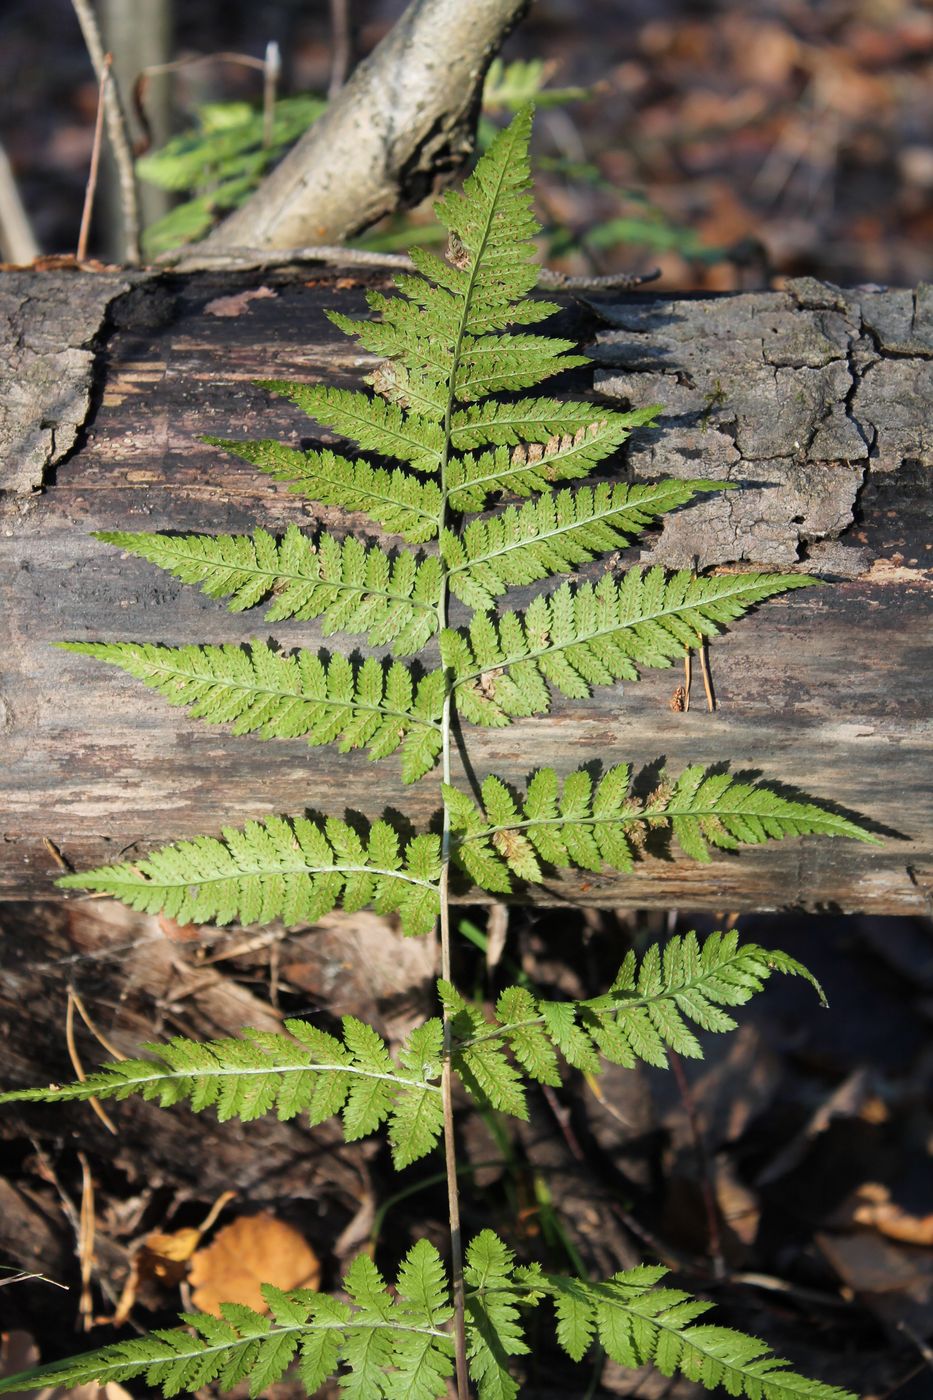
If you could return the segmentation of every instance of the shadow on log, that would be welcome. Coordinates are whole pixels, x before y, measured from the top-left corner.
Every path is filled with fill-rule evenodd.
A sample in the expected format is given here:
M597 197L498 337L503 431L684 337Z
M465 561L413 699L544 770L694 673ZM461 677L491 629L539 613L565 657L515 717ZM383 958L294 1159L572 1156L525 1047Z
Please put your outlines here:
M898 835L877 849L846 842L792 841L703 865L648 859L631 876L574 876L527 895L539 902L720 909L796 907L926 914L933 875L929 750L930 649L933 291L840 290L803 278L781 292L679 300L643 294L600 306L568 303L562 329L588 342L597 367L554 388L603 394L623 405L665 404L660 429L639 435L613 471L635 478L717 476L745 487L681 511L626 558L670 565L795 567L824 576L829 586L771 601L709 648L719 710L709 715L696 692L689 714L670 708L681 673L652 670L638 685L600 689L588 703L556 700L550 717L466 733L468 763L519 783L542 762L568 771L595 756L645 767L665 759L674 773L691 761L756 771L841 806ZM371 769L361 755L309 749L301 740L261 742L197 723L122 673L51 647L58 639L232 642L270 636L258 613L234 614L154 568L90 538L91 530L246 531L258 526L344 529L350 520L306 501L200 440L205 434L305 443L328 440L298 410L253 384L269 377L358 385L374 363L328 323L325 307L360 313L363 288L381 277L305 270L253 276L16 272L0 276L0 329L9 379L0 404L3 659L0 696L2 848L0 891L7 898L49 897L57 871L44 841L50 839L76 868L147 851L154 844L270 812L398 809L423 824L434 808L431 782L405 788L394 759ZM320 644L315 624L272 629L279 645Z

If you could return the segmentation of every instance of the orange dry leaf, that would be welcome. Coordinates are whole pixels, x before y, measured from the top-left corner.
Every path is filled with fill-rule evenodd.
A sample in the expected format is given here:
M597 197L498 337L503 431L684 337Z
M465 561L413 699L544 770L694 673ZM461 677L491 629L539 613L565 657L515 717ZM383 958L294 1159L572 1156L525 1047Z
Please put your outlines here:
M220 1316L220 1302L242 1303L260 1312L269 1311L260 1291L261 1283L269 1283L285 1291L301 1287L315 1289L319 1287L321 1270L319 1260L300 1233L268 1213L237 1218L218 1233L210 1245L194 1254L188 1279L193 1287L192 1302L200 1310Z
M155 1281L165 1287L175 1287L185 1278L187 1266L203 1235L212 1225L223 1208L237 1193L227 1190L216 1200L204 1221L197 1227L183 1227L171 1232L149 1232L132 1255L130 1269L114 1314L111 1320L114 1325L122 1325L129 1317L140 1289L146 1282Z
M863 1203L856 1207L853 1217L856 1222L870 1226L887 1237L909 1244L924 1246L933 1246L933 1214L922 1216L911 1215L891 1200L888 1188L876 1183L866 1183L857 1192Z

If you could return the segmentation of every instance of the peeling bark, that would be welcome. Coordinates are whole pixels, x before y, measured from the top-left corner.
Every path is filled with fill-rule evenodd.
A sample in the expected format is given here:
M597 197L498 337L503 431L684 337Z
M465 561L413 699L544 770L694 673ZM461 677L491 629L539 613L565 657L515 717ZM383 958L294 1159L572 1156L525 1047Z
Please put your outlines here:
M527 896L550 902L726 909L799 906L927 913L933 879L933 816L929 788L931 464L928 406L933 355L930 292L852 292L800 280L781 293L679 300L641 295L600 307L601 326L576 305L562 313L568 335L596 336L596 389L618 402L666 404L662 428L636 436L626 457L611 469L634 477L718 475L745 487L672 515L641 549L643 560L708 567L777 566L818 572L828 585L770 602L709 647L719 712L707 715L698 686L687 715L669 708L680 670L647 672L640 684L599 690L590 702L557 701L551 716L492 731L465 728L461 758L478 776L494 770L519 785L543 761L567 771L594 758L649 768L664 756L672 773L693 761L758 771L866 816L893 834L881 848L809 839L719 858L710 866L651 858L631 876L573 876ZM8 457L0 506L0 614L8 624L0 682L2 854L0 892L10 898L50 895L56 870L42 838L50 838L78 868L269 811L394 809L423 824L435 807L430 780L405 789L393 759L371 768L362 755L308 748L301 740L263 742L195 721L118 671L53 649L55 639L237 642L270 635L259 611L236 615L150 566L90 539L90 530L137 529L226 532L366 525L312 505L202 442L203 434L279 438L304 445L329 439L297 410L254 386L268 376L357 385L374 364L325 320L325 306L361 314L363 275L338 273L245 275L111 279L81 274L17 274L0 280L9 352L22 353L18 440L44 443L41 461L59 464L41 494L16 475L20 455ZM55 366L81 355L81 389L50 440ZM274 637L283 646L321 644L315 624L282 624ZM554 385L556 392L590 392L591 375L581 371ZM355 650L357 639L336 637L324 645ZM30 416L28 369L37 375ZM42 317L23 321L32 298Z

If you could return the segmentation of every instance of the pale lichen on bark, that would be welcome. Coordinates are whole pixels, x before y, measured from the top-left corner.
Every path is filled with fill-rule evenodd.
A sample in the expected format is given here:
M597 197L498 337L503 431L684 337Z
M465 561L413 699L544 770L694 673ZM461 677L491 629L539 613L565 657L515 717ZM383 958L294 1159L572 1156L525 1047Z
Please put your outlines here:
M600 393L637 406L656 401L665 405L659 428L633 442L629 462L634 479L705 474L742 484L745 490L713 497L668 521L661 536L644 552L644 559L669 565L702 567L744 561L783 566L805 561L808 568L855 576L868 566L860 545L840 539L854 525L858 496L870 472L889 472L914 459L933 466L933 440L926 424L933 383L933 293L924 285L915 292L860 289L845 292L812 279L797 279L782 292L670 301L643 297L611 306L603 312L613 329L601 333L593 354L604 367L595 378Z

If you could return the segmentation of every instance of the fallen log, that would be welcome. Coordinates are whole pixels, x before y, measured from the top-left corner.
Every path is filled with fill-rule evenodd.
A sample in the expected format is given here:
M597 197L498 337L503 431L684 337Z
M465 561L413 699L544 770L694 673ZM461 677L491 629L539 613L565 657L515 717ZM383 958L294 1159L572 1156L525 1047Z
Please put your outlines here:
M630 559L702 568L746 565L818 572L828 584L767 603L709 647L718 710L709 714L696 683L689 713L672 708L680 672L647 671L640 683L599 690L589 702L556 701L550 716L498 730L464 729L459 759L479 776L493 770L520 785L543 762L566 771L593 758L676 772L692 761L760 772L859 815L887 837L880 847L808 839L716 859L708 866L651 857L629 876L576 876L527 894L537 901L722 910L785 907L927 913L933 881L933 816L928 781L933 450L928 409L933 371L933 289L847 291L802 278L781 292L676 299L642 294L600 305L569 302L562 318L589 343L597 366L556 389L599 393L624 404L664 403L660 428L637 434L618 470L634 478L717 476L744 486L673 515ZM0 275L0 325L7 379L0 408L0 591L5 632L0 683L2 853L0 892L6 898L50 897L57 869L48 841L76 868L146 851L152 845L273 811L398 811L423 824L436 806L430 781L406 789L393 759L370 768L363 756L307 747L301 740L263 742L193 720L123 673L53 648L56 639L239 642L271 633L260 612L234 614L151 566L90 538L92 530L240 531L349 524L200 441L205 434L304 442L327 440L298 410L253 384L269 376L357 385L374 363L328 323L325 307L360 312L363 288L385 276L352 270L200 273L21 271ZM280 624L271 630L279 646L321 644L315 624ZM333 638L326 645L354 650L355 639Z

